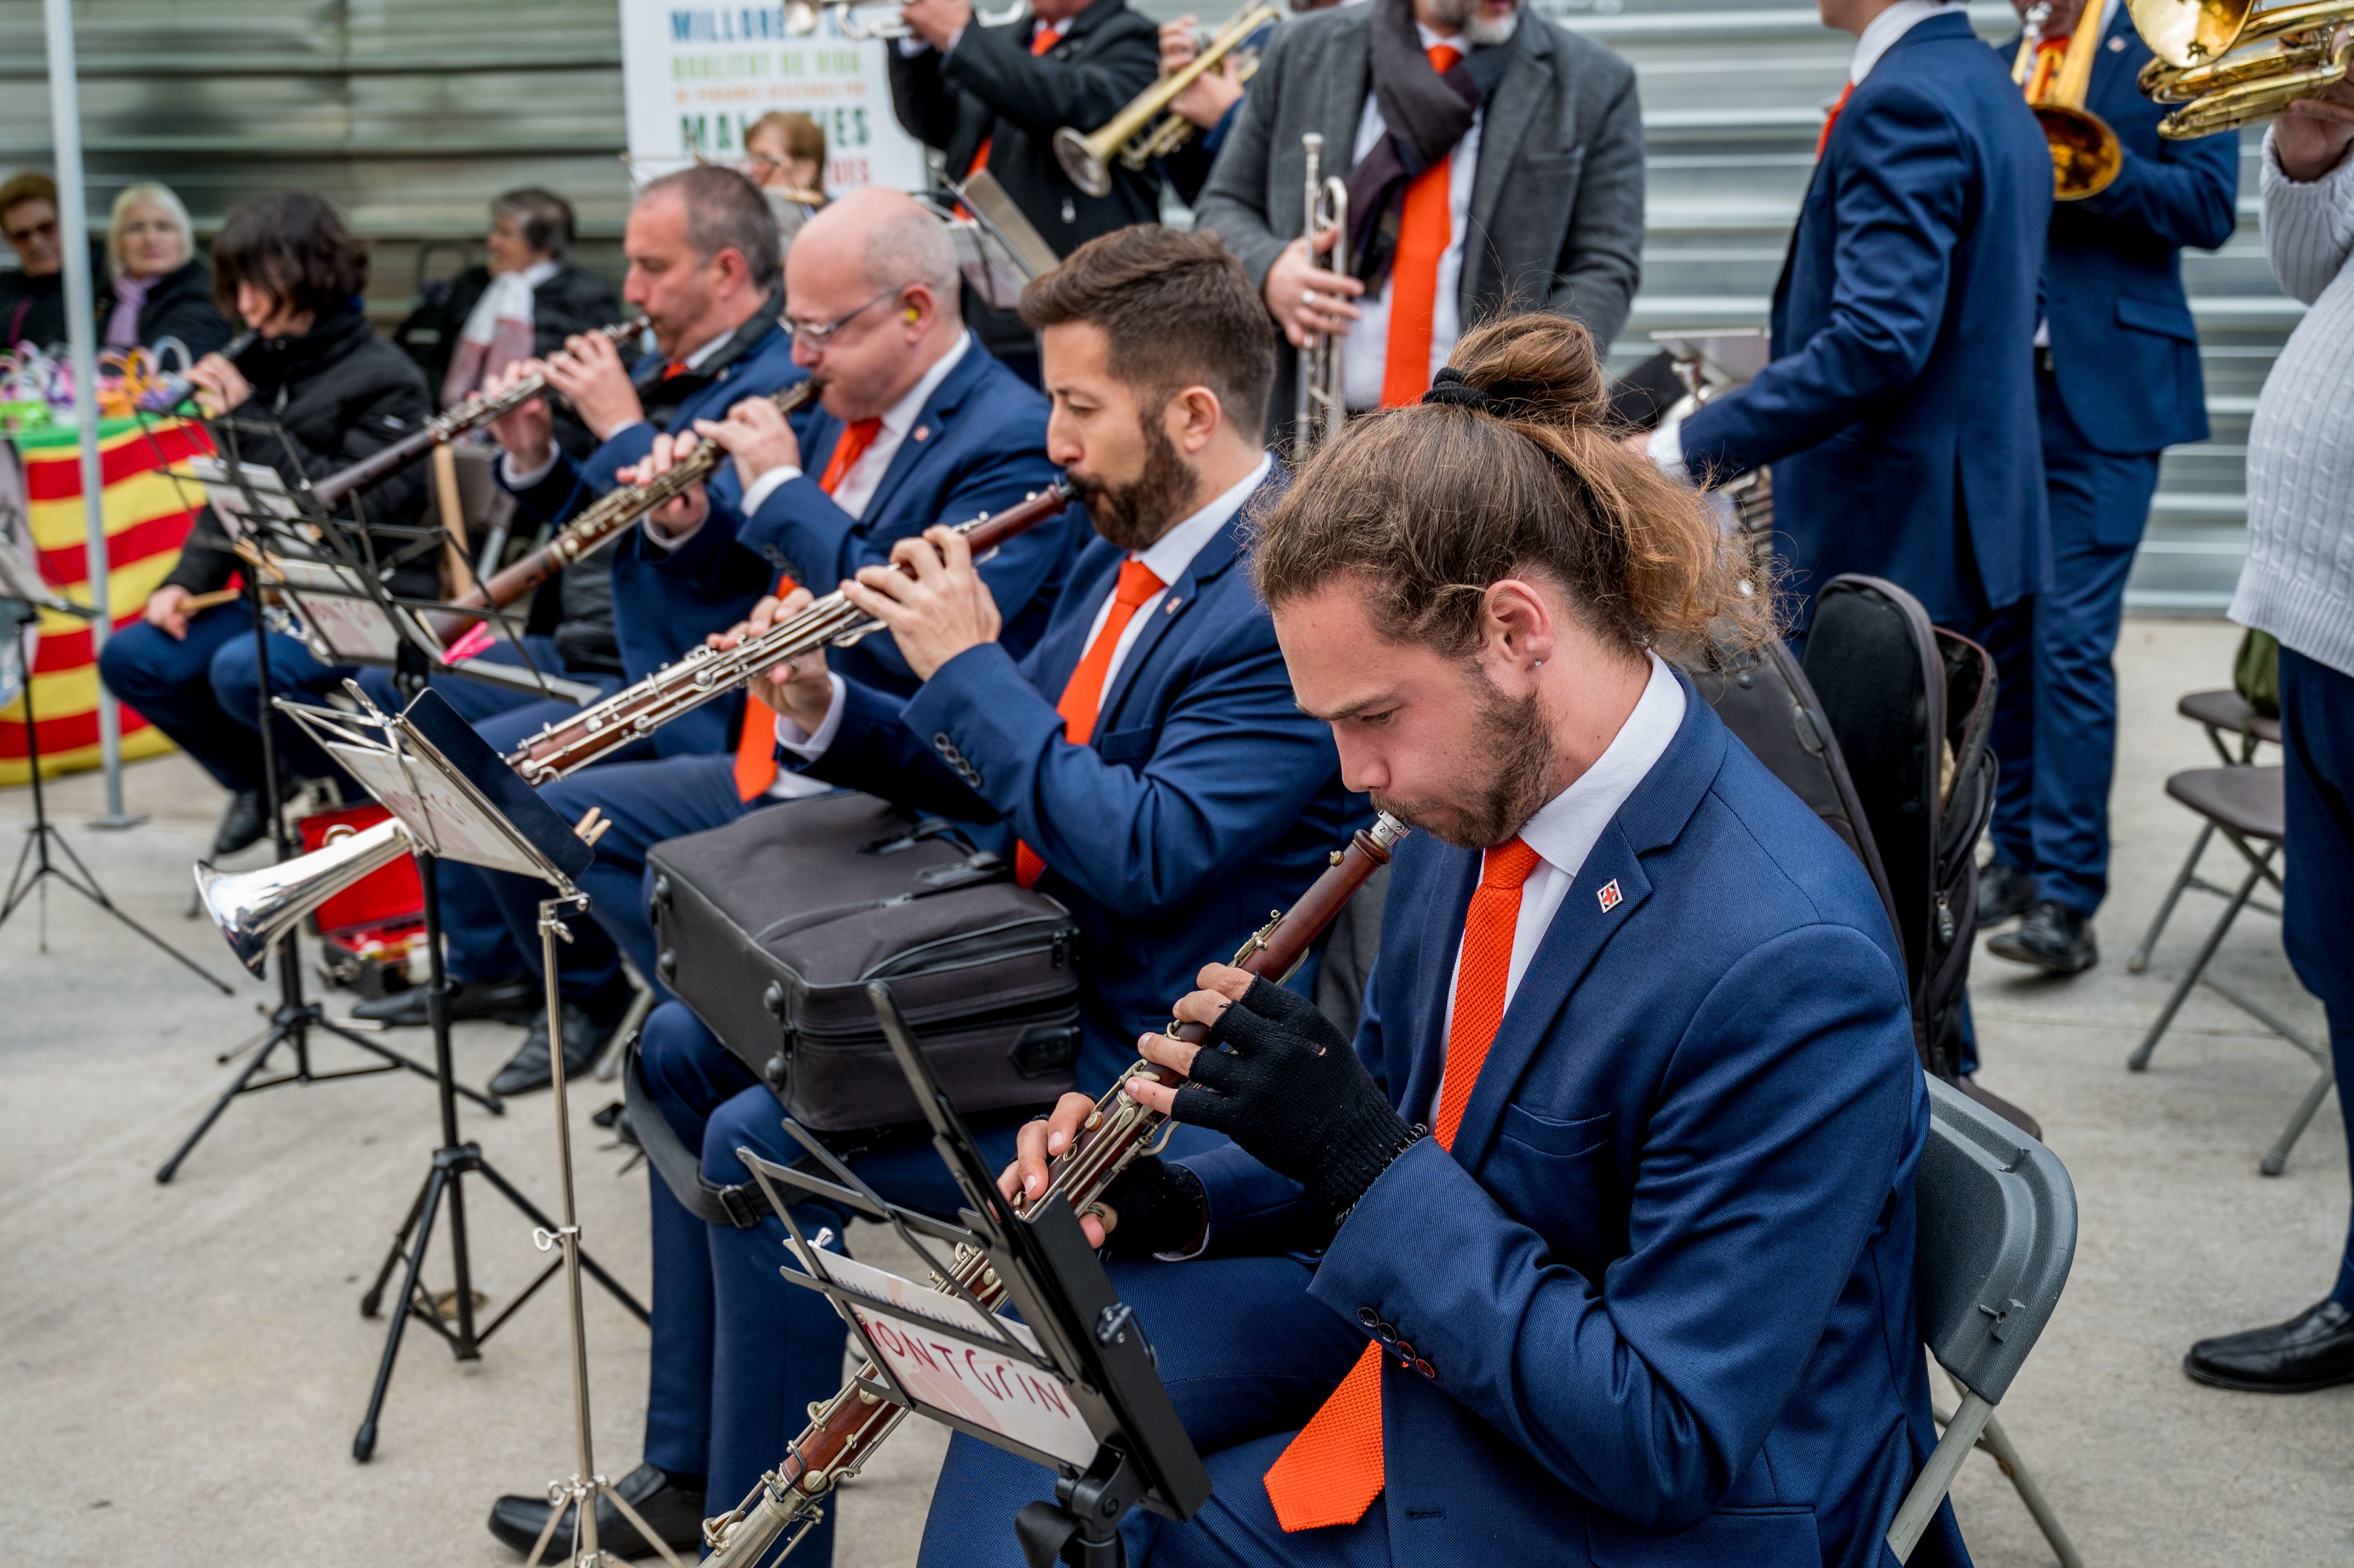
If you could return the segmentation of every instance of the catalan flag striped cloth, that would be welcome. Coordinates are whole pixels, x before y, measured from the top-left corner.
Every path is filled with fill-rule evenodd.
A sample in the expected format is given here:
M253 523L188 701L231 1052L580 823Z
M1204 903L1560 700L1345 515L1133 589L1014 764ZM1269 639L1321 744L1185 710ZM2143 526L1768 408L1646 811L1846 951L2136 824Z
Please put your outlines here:
M212 450L202 429L186 421L102 420L100 432L104 520L109 544L109 604L117 628L138 621L146 599L172 568L202 501L193 482L174 481L163 471L167 466ZM69 424L9 437L21 461L32 542L44 575L64 599L90 603L78 431ZM92 768L101 762L97 706L101 683L87 623L48 613L40 627L33 691L45 776ZM0 710L0 786L22 784L30 777L22 699ZM122 754L127 760L170 751L172 743L127 706L122 709Z

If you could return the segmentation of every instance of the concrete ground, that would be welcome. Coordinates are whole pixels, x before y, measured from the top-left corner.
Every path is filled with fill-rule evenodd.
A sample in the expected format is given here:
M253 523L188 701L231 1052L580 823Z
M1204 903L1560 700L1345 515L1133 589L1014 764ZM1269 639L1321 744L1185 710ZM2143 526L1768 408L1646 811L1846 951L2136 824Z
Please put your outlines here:
M63 888L51 891L46 954L29 906L0 932L0 1514L12 1558L35 1564L350 1562L514 1568L482 1525L495 1493L534 1489L574 1468L563 1309L551 1285L465 1365L413 1328L393 1382L374 1463L349 1457L385 1331L355 1310L438 1142L430 1089L408 1075L276 1089L237 1102L168 1187L152 1173L228 1081L216 1054L245 1039L275 991L238 973L226 999ZM2349 1178L2334 1097L2279 1179L2255 1167L2313 1074L2303 1057L2208 995L2193 999L2146 1075L2123 1066L2216 907L2193 895L2141 977L2122 962L2191 839L2191 818L2160 793L2167 773L2211 760L2200 734L2171 713L2181 691L2224 683L2236 631L2214 623L2135 620L2126 629L2115 892L2100 921L2105 963L2073 981L2040 980L1981 954L1975 984L1987 1085L2036 1112L2077 1184L2084 1228L2070 1292L2000 1414L2092 1564L2308 1566L2354 1562L2354 1388L2285 1400L2230 1394L2189 1383L2178 1362L2192 1338L2285 1317L2327 1288L2345 1232ZM150 822L123 835L89 830L101 796L94 775L59 782L51 803L69 842L124 910L225 978L232 965L208 924L184 919L188 866L208 841L219 796L180 758L133 768L126 793ZM846 1494L839 1560L857 1567L910 1563L941 1441L911 1425ZM588 1120L613 1088L584 1079L573 1095L581 1224L588 1248L642 1296L648 1285L643 1182ZM645 1330L592 1286L587 1322L599 1467L618 1477L637 1462ZM548 1098L533 1097L498 1118L464 1107L464 1135L543 1208L557 1202ZM1997 1469L1976 1457L1956 1489L1961 1521L1981 1565L2028 1568L2051 1559ZM498 1312L541 1266L528 1222L479 1184L466 1192L479 1287ZM2319 1011L2289 977L2272 920L2250 916L2224 950L2221 971L2317 1036ZM478 1085L504 1059L515 1032L477 1023L457 1033L459 1075ZM30 800L0 793L0 842L11 855ZM331 1040L316 1054L322 1070L360 1065L356 1050ZM407 1032L385 1042L418 1053L427 1043ZM430 1284L448 1284L438 1247Z

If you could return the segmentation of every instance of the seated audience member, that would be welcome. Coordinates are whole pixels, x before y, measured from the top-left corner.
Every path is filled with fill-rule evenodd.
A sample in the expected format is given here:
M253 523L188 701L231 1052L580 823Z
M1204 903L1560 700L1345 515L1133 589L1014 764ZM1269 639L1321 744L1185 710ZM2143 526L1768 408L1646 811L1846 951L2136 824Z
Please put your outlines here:
M213 302L210 271L195 252L192 225L183 204L168 186L150 183L125 187L113 202L108 242L111 276L95 295L99 344L108 347L155 346L168 338L180 342L192 362L225 345L233 331Z
M0 185L0 228L20 264L16 273L0 273L0 353L27 342L44 349L61 349L68 337L57 185L48 175L26 172ZM91 275L94 280L103 275L103 257L94 242L91 247Z

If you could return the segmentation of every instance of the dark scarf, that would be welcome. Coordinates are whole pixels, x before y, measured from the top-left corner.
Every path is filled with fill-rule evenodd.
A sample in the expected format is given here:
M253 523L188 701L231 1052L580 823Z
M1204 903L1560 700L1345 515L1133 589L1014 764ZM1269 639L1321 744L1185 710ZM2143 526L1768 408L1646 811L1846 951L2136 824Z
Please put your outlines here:
M1347 175L1351 249L1355 275L1365 281L1368 294L1377 294L1385 282L1394 254L1405 186L1426 169L1449 156L1511 60L1511 44L1469 49L1444 77L1433 69L1421 42L1410 0L1373 0L1369 23L1369 61L1373 92L1386 132ZM1524 14L1519 26L1532 25Z

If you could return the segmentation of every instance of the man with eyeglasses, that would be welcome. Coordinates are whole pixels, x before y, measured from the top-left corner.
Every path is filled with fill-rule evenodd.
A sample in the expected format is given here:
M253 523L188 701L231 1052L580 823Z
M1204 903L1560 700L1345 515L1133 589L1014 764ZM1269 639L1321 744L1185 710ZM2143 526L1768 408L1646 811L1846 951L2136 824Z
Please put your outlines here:
M830 587L927 527L1001 510L1047 486L1056 471L1045 454L1046 402L976 344L959 316L959 268L944 226L904 193L872 188L852 193L812 217L790 256L787 325L793 369L824 387L820 406L789 420L768 397L737 396L724 425L706 399L695 401L670 428L682 430L690 412L737 456L653 516L622 545L614 567L620 633L663 636L665 658L743 620L761 595L790 588L780 578ZM620 956L658 988L654 943L640 886L646 852L661 841L724 825L754 810L814 789L774 765L773 715L738 701L740 744L664 747L671 726L650 736L662 757L611 761L545 789L542 795L571 821L595 805L610 823L580 882L596 919L576 923L562 959L564 995L598 1000L578 1039L566 1019L567 1072L585 1071L629 1002ZM1084 524L1074 517L1038 528L1001 550L985 569L1020 648L1036 638ZM831 655L846 678L903 694L918 683L886 635ZM473 872L515 936L535 931L540 885L525 878ZM649 427L641 452L668 447ZM547 1079L546 1059L518 1064ZM632 620L652 608L662 620Z

